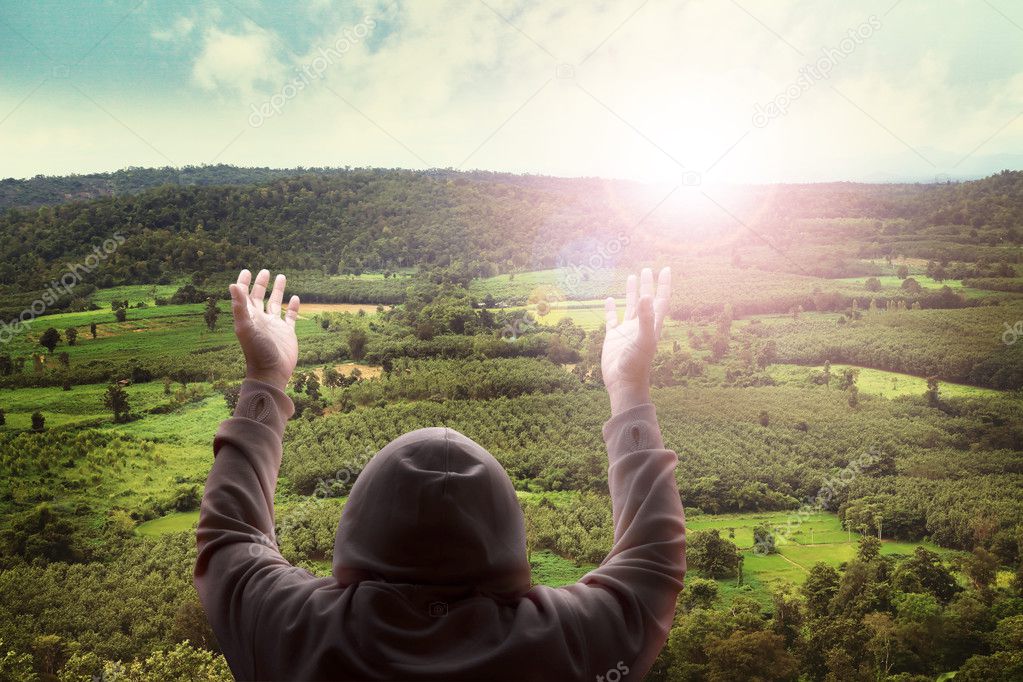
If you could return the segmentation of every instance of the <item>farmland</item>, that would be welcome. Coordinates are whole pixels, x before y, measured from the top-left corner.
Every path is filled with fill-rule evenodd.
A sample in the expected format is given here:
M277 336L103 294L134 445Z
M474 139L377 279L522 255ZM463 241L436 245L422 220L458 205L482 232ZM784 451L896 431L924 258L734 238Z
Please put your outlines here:
M0 350L0 650L52 679L174 649L221 660L191 583L196 519L217 425L230 414L245 367L232 328L225 286L239 266L285 270L301 298L298 369L288 389L297 411L287 427L276 501L279 546L289 562L328 576L337 522L366 457L407 430L442 424L458 429L491 451L511 477L524 513L534 583L556 586L573 583L603 560L614 540L601 427L610 411L599 368L606 296L622 297L625 275L645 265L672 265L676 286L653 370L653 395L666 445L678 453L677 482L687 513L689 570L671 636L649 679L703 679L715 652L758 635L809 679L841 679L842 650L873 680L878 646L897 651L897 671L923 679L978 666L1013 668L1016 652L1000 638L1023 618L1023 344L1005 336L1023 317L1022 178L998 176L960 186L792 186L778 192L749 189L745 217L775 248L729 222L694 228L667 215L635 230L639 202L606 207L590 181L491 174L357 170L266 179L266 185L156 187L73 203L9 209L0 222L6 258L0 272L0 308L16 315L89 240L122 229L126 241L95 276L14 332ZM978 220L947 225L943 207L968 203Z

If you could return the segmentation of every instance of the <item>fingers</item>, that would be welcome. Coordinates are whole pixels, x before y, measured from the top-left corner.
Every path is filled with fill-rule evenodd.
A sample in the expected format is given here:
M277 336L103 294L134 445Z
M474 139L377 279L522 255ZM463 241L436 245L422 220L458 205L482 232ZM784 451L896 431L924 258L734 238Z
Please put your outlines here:
M654 293L653 278L652 270L649 268L643 268L640 277L640 286L639 293L641 297L652 297Z
M265 307L263 301L269 280L270 274L268 270L262 268L257 275L249 296L254 305L261 311Z
M251 272L247 269L242 269L239 273L237 280L237 284L244 288L244 293L248 292L250 281L251 283Z
M605 317L606 329L610 330L616 327L618 323L616 300L612 297L605 298Z
M626 284L626 306L624 319L627 320L633 319L636 315L637 309L636 309L638 298L638 283L636 275L629 275Z
M654 328L655 334L659 337L661 333L667 313L670 301L671 289L671 271L670 267L663 267L659 274L656 295L653 302L654 322Z
M289 326L294 327L298 314L300 306L300 300L298 296L291 296L285 316L285 320Z
M645 343L649 341L654 334L654 323L653 300L652 296L645 295L640 298L638 305L639 331L640 343Z
M284 274L278 274L275 279L273 288L267 305L266 312L272 315L279 316L283 299L286 282L286 278Z
M246 285L237 283L229 286L229 290L231 295L232 311L236 329L248 322L249 322L249 316L248 303L246 299Z

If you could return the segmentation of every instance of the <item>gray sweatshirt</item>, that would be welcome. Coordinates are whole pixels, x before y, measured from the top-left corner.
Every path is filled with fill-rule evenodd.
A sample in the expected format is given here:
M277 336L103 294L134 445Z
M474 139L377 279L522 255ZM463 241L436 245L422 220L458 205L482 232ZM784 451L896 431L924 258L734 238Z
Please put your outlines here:
M641 680L666 640L685 571L685 535L683 511L675 479L676 454L664 448L653 404L640 405L611 418L602 428L609 459L609 482L615 531L613 546L605 561L575 584L558 588L531 586L523 515L507 473L485 449L460 433L446 428L421 429L401 436L379 451L360 473L342 513L335 544L332 577L319 578L286 562L275 545L273 501L282 454L282 434L294 407L287 395L271 385L246 379L233 417L223 422L214 439L215 460L206 485L197 532L199 554L193 581L233 674L240 680L374 680L378 679L511 680Z

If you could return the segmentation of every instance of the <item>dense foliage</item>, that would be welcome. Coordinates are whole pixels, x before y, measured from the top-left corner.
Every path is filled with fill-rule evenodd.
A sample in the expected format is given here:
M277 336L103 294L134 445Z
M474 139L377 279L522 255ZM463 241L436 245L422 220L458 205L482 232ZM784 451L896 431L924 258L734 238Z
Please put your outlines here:
M318 575L328 575L336 526L352 484L375 451L408 430L444 424L486 446L505 467L520 495L534 580L554 586L573 582L604 558L614 540L602 427L610 412L600 372L604 296L621 291L625 272L654 261L672 265L677 286L651 376L664 442L679 454L677 481L689 520L687 581L668 643L650 675L653 680L921 680L958 670L957 679L1019 679L1023 669L1023 400L1022 172L1006 172L978 182L938 185L820 185L737 188L720 197L731 215L680 199L651 212L650 191L633 183L473 172L364 169L273 170L214 166L0 182L0 313L9 321L46 302L39 318L0 328L0 677L27 680L217 680L229 675L191 584L196 512L210 463L209 438L236 404L243 367L223 298L238 266L287 269L289 290L302 296L299 368L287 390L297 410L287 429L276 506L278 544L289 561ZM72 288L54 283L91 254L104 254Z

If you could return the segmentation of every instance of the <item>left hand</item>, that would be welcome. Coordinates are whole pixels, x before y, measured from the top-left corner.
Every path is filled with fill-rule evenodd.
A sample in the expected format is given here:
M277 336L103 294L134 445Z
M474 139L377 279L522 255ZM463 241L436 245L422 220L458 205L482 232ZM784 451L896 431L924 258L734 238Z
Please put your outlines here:
M633 406L650 402L649 392L651 363L654 358L668 308L671 292L671 270L665 266L659 273L655 296L653 272L650 268L644 268L638 279L634 274L628 277L626 285L626 307L623 321L618 320L615 298L607 298L605 305L606 330L601 359L601 374L610 398L612 411L614 415Z
M291 296L284 319L281 314L286 279L283 274L277 274L271 294L264 307L264 298L270 275L269 270L259 271L250 292L249 287L251 276L250 270L244 269L239 274L237 283L230 285L235 333L244 352L247 368L246 377L266 382L283 390L287 386L297 362L298 347L295 326L300 304L298 296Z

